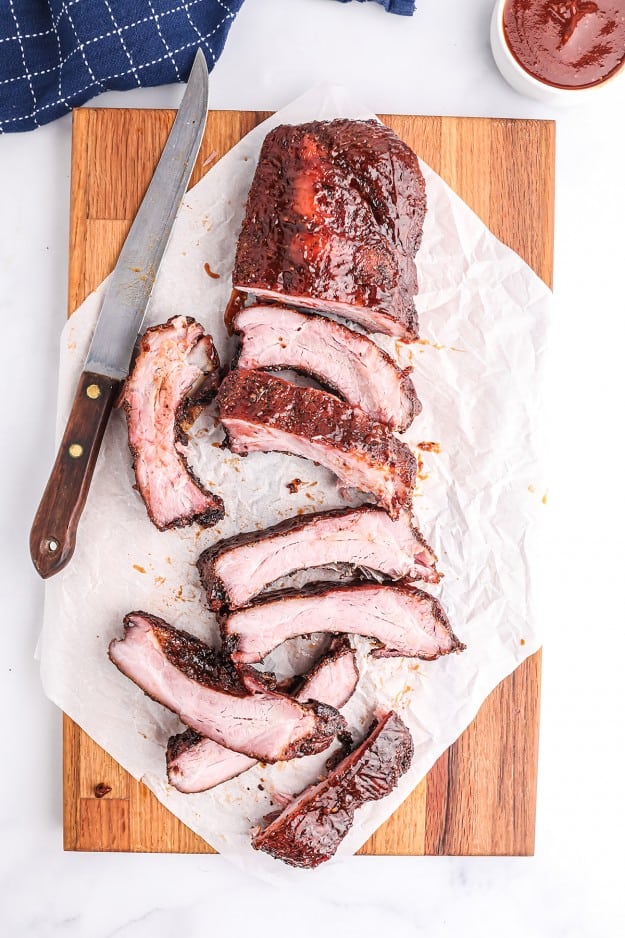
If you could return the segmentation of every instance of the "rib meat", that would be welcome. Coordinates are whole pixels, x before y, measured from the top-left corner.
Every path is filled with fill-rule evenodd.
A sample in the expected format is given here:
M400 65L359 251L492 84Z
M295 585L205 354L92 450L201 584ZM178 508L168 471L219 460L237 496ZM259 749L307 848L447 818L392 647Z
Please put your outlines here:
M152 521L159 530L198 522L207 526L213 525L225 515L222 499L204 488L188 467L185 456L186 435L182 426L194 408L207 403L213 397L219 382L219 359L210 336L205 334L202 326L190 317L179 316L147 330L141 340L139 353L124 388L121 402L127 415L129 446L132 454L137 486Z
M338 586L321 582L299 590L274 594L263 601L222 616L221 626L225 645L235 662L253 663L260 661L271 651L287 639L315 632L355 634L374 639L379 644L372 653L374 657L406 656L430 660L465 648L453 632L440 603L428 593L400 585L392 586L369 583Z
M338 764L328 777L305 789L267 826L253 834L251 845L295 867L314 868L331 858L352 826L356 810L367 802L379 800L390 793L411 764L414 748L409 730L396 712L376 713L376 721L362 744Z
M243 454L255 451L278 451L308 458L325 466L335 473L342 484L372 493L378 503L394 517L409 504L416 477L416 461L408 447L397 439L388 428L374 421L360 410L349 406L323 391L296 386L266 373L236 369L229 374L220 387L217 397L221 420L226 430L228 445L233 452Z
M170 738L167 748L167 771L169 783L184 794L208 790L243 773L256 764L256 760L227 749L215 742L189 729L182 733ZM359 677L355 659L355 652L348 640L343 635L334 640L329 650L300 681L300 685L295 694L295 699L301 702L313 700L322 702L338 709L346 703L355 689Z
M273 692L252 675L247 680L245 668L240 673L229 660L187 633L173 629L161 619L143 612L134 612L124 617L124 639L112 641L109 648L110 660L149 696L178 715L183 723L202 735L207 736L226 747L267 763L303 756L325 750L336 735L345 728L345 721L334 708L316 702L301 704L282 694Z
M405 430L422 408L408 370L402 371L387 353L370 339L328 318L279 306L260 305L245 308L234 319L234 330L241 335L241 344L236 364L243 369L292 369L311 376L337 393L348 403L397 430Z
M359 323L368 329L409 338L417 338L417 318L413 299L418 289L414 254L420 240L426 202L424 182L416 156L389 128L374 121L337 121L275 127L265 138L248 199L233 272L234 288L308 308L332 312Z
M216 612L226 607L234 609L247 604L271 583L300 569L322 567L339 563L377 572L391 580L439 582L440 577L436 569L436 557L419 532L412 524L408 512L402 512L396 521L391 520L386 511L366 505L356 509L340 509L294 517L267 529L238 535L218 542L203 552L198 561L200 577L206 590L210 608Z
M386 235L412 258L420 247L426 210L425 181L416 155L387 125L374 121L361 121L341 119L325 124L333 139L333 157L346 174L353 173L355 183L369 203L376 220Z
M289 691L299 701L315 700L340 709L348 702L355 690L359 677L355 651L347 635L337 635L333 639L329 649L313 666L307 674L295 680L295 684Z

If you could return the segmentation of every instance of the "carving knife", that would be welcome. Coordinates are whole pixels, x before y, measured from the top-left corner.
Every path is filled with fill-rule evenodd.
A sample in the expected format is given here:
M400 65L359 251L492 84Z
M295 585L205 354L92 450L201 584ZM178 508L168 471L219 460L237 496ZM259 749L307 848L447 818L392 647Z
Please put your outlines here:
M86 500L105 429L113 404L128 373L136 341L143 322L155 279L163 256L202 141L208 109L208 69L202 51L198 49L178 112L155 172L123 246L109 283L65 430L54 465L31 529L30 550L34 566L43 578L50 577L65 567L73 555L78 525Z

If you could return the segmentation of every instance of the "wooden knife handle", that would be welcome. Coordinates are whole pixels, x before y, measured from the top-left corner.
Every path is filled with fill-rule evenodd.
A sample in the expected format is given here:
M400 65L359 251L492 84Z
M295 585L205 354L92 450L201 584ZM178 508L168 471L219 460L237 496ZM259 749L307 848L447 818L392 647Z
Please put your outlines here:
M120 382L89 372L82 372L79 384L56 460L33 523L30 538L30 551L34 565L41 577L47 578L57 573L67 565L74 552L77 528L86 500L105 429Z

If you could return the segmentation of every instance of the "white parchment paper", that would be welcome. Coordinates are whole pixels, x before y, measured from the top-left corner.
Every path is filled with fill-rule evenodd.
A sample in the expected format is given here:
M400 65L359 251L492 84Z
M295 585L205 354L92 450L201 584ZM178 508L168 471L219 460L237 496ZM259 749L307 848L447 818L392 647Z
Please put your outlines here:
M437 175L424 165L429 202L422 247L417 257L421 288L418 300L422 340L410 347L381 336L375 339L404 366L410 364L423 411L404 438L424 461L414 507L419 525L439 556L443 582L430 590L439 594L456 633L468 645L466 652L431 662L368 659L366 640L358 640L361 681L345 713L358 738L378 705L396 707L411 729L416 753L410 770L390 797L360 809L338 856L354 853L415 787L435 761L468 725L491 690L540 644L533 614L530 573L535 526L543 491L534 450L540 399L540 374L550 294L545 285L514 252L503 246ZM220 537L269 525L299 512L344 505L331 473L304 460L277 454L252 454L243 459L217 447L223 434L209 411L195 424L189 454L197 476L224 499L228 517L215 528L157 532L134 489L124 416L116 411L111 419L79 531L77 550L69 568L47 583L40 670L46 694L124 767L147 784L169 810L221 852L263 875L302 875L250 848L250 828L270 810L272 792L296 792L320 775L327 754L253 770L211 792L184 796L166 784L164 749L169 735L182 729L175 716L147 698L108 661L109 640L121 635L123 615L136 608L150 611L216 645L219 639L215 621L205 607L195 563L200 552ZM223 361L233 353L221 319L231 288L230 273L247 194L263 137L276 124L339 117L373 117L340 88L323 87L314 89L256 128L219 161L185 198L150 304L146 326L180 313L195 316L213 336ZM104 292L104 283L69 320L62 337L58 428L64 425ZM280 652L270 661L279 671L288 667L288 655ZM440 443L440 453L418 451L419 441ZM286 487L294 477L305 482L294 495ZM207 276L205 262L220 279Z

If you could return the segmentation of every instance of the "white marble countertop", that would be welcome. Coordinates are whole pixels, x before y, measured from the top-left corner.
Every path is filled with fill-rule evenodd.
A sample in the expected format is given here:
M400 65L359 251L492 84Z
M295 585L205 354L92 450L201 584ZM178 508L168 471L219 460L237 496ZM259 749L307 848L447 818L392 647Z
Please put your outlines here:
M0 319L3 329L1 382L2 418L2 596L5 604L0 714L5 755L0 787L0 935L85 938L244 934L248 911L257 928L291 928L299 938L322 934L417 936L506 936L510 938L579 938L623 934L622 851L625 832L622 792L624 708L621 660L624 497L622 407L623 396L625 161L625 80L585 108L556 113L516 95L498 76L488 48L488 25L492 0L420 0L414 19L389 16L374 4L341 4L326 0L248 0L234 26L210 84L214 108L278 108L319 80L347 84L374 109L383 112L553 118L557 119L557 171L554 323L545 403L550 429L544 563L539 575L545 641L536 856L528 859L357 858L319 872L307 884L281 891L243 876L218 857L63 854L61 830L61 716L43 696L33 655L41 620L43 588L31 566L27 549L30 523L52 461L58 338L65 318L68 241L70 117L31 133L0 138ZM180 86L102 95L94 104L129 107L178 106Z

